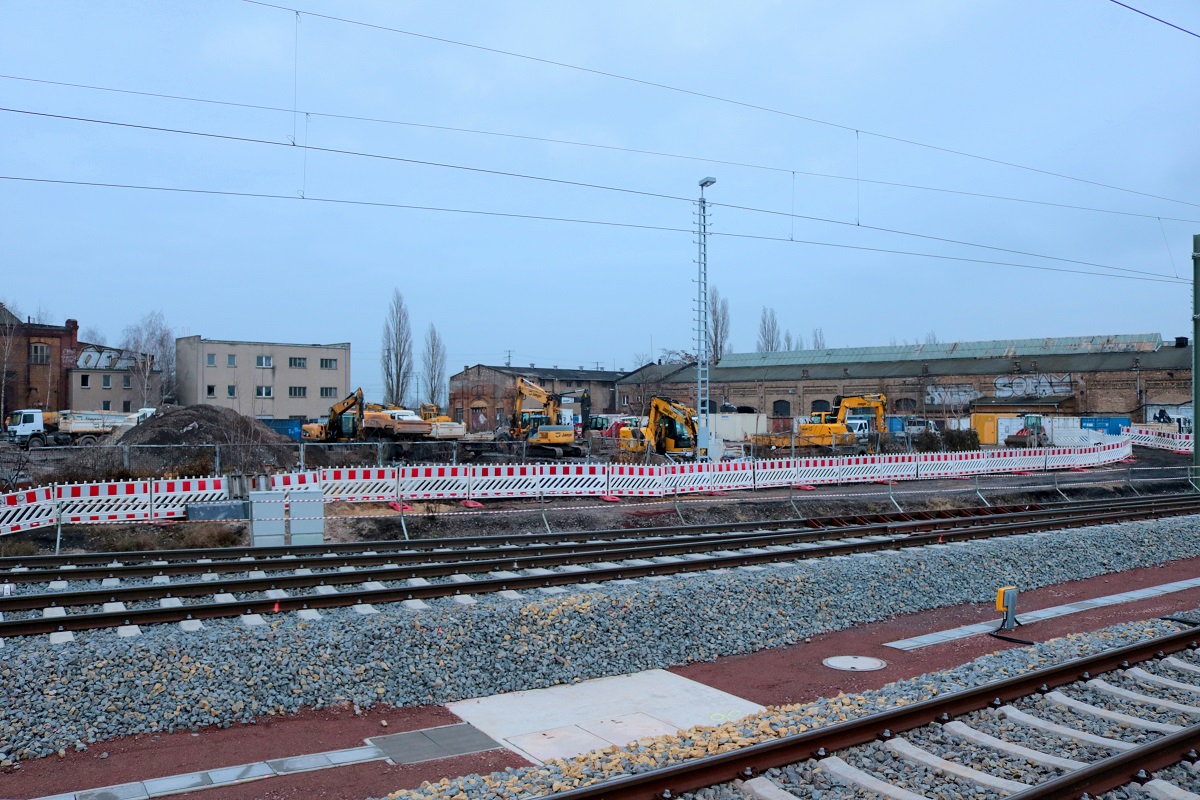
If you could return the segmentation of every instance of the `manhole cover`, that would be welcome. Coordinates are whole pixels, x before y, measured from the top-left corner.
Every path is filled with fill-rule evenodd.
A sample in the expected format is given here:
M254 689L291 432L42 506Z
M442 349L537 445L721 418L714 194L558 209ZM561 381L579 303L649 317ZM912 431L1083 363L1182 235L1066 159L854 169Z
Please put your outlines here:
M822 663L826 666L834 669L846 671L872 671L882 669L887 666L885 661L877 658L857 656L836 656L824 659Z

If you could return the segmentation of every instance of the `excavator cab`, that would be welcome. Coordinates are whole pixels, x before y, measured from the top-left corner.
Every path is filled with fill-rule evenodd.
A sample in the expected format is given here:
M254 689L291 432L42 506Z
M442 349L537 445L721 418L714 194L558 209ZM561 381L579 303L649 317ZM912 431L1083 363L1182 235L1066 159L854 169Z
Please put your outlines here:
M674 452L693 448L695 443L686 426L681 421L670 418L664 418L662 422L663 435L655 437L657 453L664 455L668 452Z

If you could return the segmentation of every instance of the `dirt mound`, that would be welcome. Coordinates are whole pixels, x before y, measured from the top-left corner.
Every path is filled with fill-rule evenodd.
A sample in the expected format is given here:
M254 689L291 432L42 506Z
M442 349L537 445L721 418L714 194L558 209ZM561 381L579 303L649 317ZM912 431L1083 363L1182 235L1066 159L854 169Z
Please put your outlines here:
M256 419L242 415L233 410L207 405L165 407L140 424L126 431L119 440L121 444L136 445L287 444L293 442L287 437L277 433Z
M242 415L233 410L207 405L165 407L137 426L126 431L119 440L119 445L129 445L132 452L131 460L148 469L160 468L178 471L181 464L186 464L181 474L210 474L214 472L256 472L295 468L299 455L297 443L253 418Z

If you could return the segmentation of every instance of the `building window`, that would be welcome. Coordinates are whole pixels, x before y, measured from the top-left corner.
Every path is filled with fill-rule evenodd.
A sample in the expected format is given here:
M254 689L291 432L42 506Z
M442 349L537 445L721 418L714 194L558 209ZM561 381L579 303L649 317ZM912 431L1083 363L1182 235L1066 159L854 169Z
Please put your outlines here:
M256 387L256 397L261 398L269 398L273 397L273 386L264 386L260 385Z
M464 409L461 407L455 407L454 418L455 422L462 423L463 421Z
M811 404L811 409L812 413L827 412L831 412L831 407L829 401L825 400L814 400Z
M32 343L30 346L30 356L29 361L33 364L50 364L50 345L43 343Z
M122 403L122 411L127 413L131 411L131 400L123 400Z
M123 375L122 386L123 389L131 389L131 375Z
M206 366L211 367L216 367L216 353L208 353L206 356Z
M256 368L273 368L273 356L267 355L256 356Z
M90 375L86 374L82 374L80 377L80 387L84 389L90 388Z
M233 398L237 396L237 389L236 385L227 385L227 397Z
M302 369L307 369L307 357L289 357L288 364L289 368Z
M333 398L337 397L337 387L320 387L320 396L323 398Z
M106 374L101 376L102 378L102 388L107 389L111 389L111 375Z
M498 424L504 422L504 415L502 406L495 409L495 420Z
M307 398L307 387L303 386L290 386L288 392L290 398Z
M111 400L103 400L102 403L102 410L107 411L111 410Z
M215 385L206 385L206 398L216 398Z
M773 402L772 416L779 417L791 417L791 405L789 401L785 400L777 400Z
M227 367L236 367L236 354L227 354Z
M320 368L333 370L337 369L337 358L322 358L320 361Z

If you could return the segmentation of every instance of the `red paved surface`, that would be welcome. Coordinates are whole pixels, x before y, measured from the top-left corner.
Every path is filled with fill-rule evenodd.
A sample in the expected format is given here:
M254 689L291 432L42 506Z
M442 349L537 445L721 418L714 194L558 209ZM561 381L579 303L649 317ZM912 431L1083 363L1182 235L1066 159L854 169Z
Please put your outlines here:
M675 668L670 671L763 705L794 703L878 688L890 682L963 664L987 653L1019 646L983 634L907 652L883 646L887 642L970 624L1000 619L991 602L932 610L812 638L812 642ZM1022 592L1018 600L1018 620L1024 612L1200 576L1200 557L1162 565ZM1200 608L1200 589L1191 589L1141 601L1096 609L1021 626L1013 636L1037 642L1078 632ZM887 661L888 667L874 672L842 672L823 666L822 659L835 655L873 656Z
M457 717L443 707L373 709L357 717L352 710L309 711L285 718L266 717L256 724L155 736L140 736L93 745L89 751L33 761L0 777L0 796L26 798L358 745L367 737L459 722ZM672 672L764 705L800 702L826 696L875 689L891 681L962 664L988 652L1020 646L980 635L907 653L882 646L886 642L999 617L990 603L953 607L914 614L814 638L811 643L676 668ZM443 777L497 770L527 763L505 750L404 766L391 766L378 762L269 779L195 795L226 800L325 798L332 800L361 800ZM1200 575L1200 557L1021 593L1019 612L1176 581ZM1151 599L1078 613L1021 627L1017 636L1037 640L1200 608L1200 588ZM870 673L838 672L819 663L829 655L868 655L885 659L889 667Z

